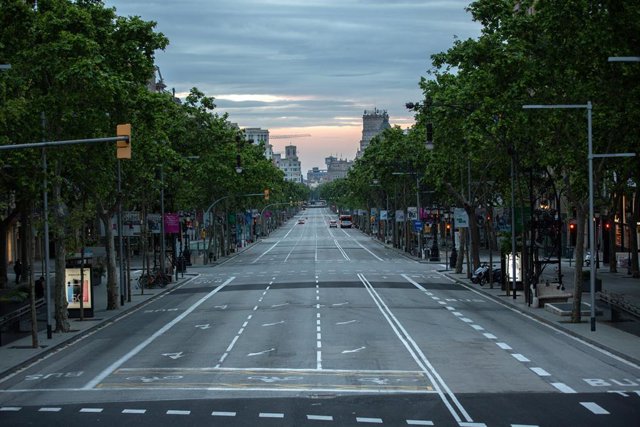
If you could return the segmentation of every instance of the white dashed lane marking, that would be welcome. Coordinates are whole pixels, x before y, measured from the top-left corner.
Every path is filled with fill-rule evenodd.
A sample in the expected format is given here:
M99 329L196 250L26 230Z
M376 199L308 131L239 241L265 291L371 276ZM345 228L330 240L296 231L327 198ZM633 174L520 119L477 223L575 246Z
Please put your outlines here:
M236 412L222 411L214 411L210 414L213 416L230 417L234 417L236 416Z
M531 367L530 369L535 373L540 376L550 376L552 375L545 370L541 368L537 367Z
M185 410L167 410L166 413L168 415L190 415L191 411Z
M580 402L580 404L596 415L609 415L610 413L606 410L594 402Z
M356 417L356 421L359 423L365 423L382 424L383 422L381 418L374 418L360 417Z
M578 393L575 390L563 383L551 383L551 385L563 393L572 394Z
M306 416L308 420L323 421L333 421L333 416L319 415L308 415Z
M258 414L260 418L284 418L284 413L262 413L262 412Z

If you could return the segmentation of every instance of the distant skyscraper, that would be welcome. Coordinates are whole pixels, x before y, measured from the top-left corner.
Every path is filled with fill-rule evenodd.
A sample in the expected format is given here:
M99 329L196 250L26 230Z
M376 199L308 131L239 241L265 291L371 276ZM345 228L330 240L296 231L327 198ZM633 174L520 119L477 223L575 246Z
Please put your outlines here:
M374 137L385 129L390 128L389 117L386 110L379 110L376 108L373 110L365 110L363 116L363 121L362 138L360 141L360 147L356 156L358 158L364 154L364 151Z

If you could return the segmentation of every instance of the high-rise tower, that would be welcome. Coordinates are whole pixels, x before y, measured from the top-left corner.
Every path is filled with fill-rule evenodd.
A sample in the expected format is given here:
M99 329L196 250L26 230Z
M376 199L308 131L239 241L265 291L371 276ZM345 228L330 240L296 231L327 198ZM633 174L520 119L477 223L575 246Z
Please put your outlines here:
M364 151L369 144L372 138L385 129L390 128L389 117L386 110L379 110L376 108L373 110L365 110L363 116L363 121L362 138L360 141L360 147L357 153L356 157L360 157L363 155Z

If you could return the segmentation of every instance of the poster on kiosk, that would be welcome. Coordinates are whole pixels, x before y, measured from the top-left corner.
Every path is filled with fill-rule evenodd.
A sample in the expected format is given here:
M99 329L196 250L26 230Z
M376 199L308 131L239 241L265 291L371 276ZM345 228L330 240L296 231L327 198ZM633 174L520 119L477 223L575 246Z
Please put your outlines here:
M84 317L93 317L93 299L91 283L91 268L85 267L81 276L81 268L65 268L65 282L66 286L65 293L68 304L67 307L70 318L80 318L81 300Z

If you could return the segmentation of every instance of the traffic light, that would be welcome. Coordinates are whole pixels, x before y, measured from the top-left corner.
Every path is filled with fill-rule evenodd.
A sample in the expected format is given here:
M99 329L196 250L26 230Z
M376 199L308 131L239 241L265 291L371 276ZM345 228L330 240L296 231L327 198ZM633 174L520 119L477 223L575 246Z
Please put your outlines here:
M270 192L270 190L269 189L265 189L264 192L264 200L267 201L269 200Z
M577 235L576 224L572 222L572 223L569 224L570 244L570 246L575 247Z
M117 140L117 159L131 159L131 124L118 124L116 132L117 136L126 136L128 140Z

